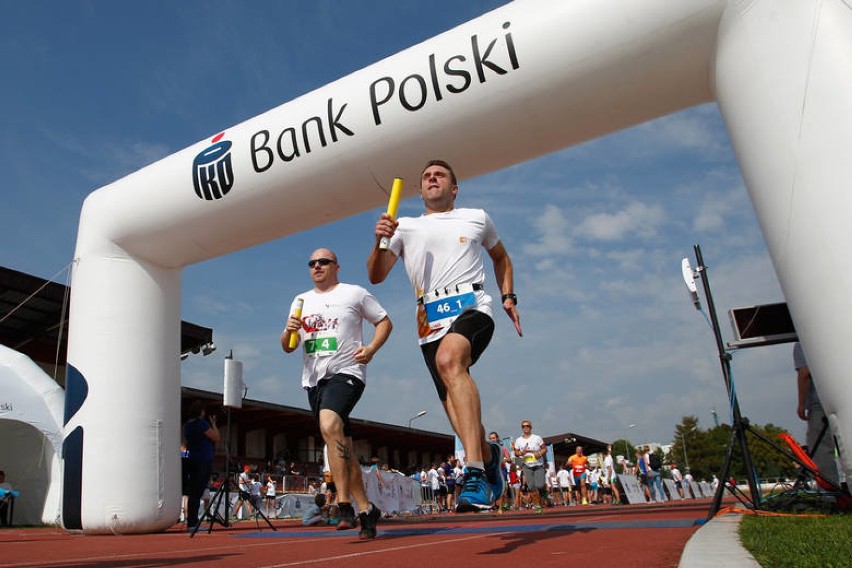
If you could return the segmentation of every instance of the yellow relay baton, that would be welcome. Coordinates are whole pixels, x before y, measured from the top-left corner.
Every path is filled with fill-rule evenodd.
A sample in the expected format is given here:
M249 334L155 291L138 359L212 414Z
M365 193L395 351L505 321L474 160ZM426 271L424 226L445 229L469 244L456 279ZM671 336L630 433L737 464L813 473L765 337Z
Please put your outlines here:
M404 181L403 178L396 177L394 179L390 195L387 209L387 213L391 218L395 219L396 217ZM382 237L379 244L379 250L387 250L389 247L390 238L386 237Z
M304 302L303 298L296 298L295 308L293 313L293 317L301 318ZM289 338L289 349L295 349L297 345L298 341L298 331L292 332Z

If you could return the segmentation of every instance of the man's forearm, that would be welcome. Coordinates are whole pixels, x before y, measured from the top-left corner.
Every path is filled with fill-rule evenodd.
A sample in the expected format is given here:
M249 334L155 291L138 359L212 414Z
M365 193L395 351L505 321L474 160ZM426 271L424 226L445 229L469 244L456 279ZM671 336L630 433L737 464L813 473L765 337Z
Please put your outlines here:
M384 318L376 324L376 325L373 337L370 343L374 353L380 349L388 339L392 329L392 325L391 320L387 317Z
M389 250L379 249L377 242L370 254L367 261L367 266L368 278L372 284L377 284L383 282L389 273L397 257Z

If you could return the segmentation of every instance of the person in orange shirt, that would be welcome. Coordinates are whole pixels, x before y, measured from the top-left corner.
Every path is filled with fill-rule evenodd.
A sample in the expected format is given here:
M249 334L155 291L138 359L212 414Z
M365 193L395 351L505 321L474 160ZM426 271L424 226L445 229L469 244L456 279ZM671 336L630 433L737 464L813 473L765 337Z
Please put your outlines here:
M588 505L586 482L588 461L588 457L584 455L582 446L577 446L574 454L568 458L567 464L571 469L575 484L579 487L581 492L583 505Z

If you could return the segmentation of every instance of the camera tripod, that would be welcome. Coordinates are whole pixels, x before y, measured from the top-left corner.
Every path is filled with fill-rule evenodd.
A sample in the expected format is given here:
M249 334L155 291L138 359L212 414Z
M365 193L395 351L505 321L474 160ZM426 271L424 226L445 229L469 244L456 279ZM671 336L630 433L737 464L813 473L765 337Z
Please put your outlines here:
M226 467L225 478L212 498L207 508L190 534L190 538L194 537L204 522L209 522L207 532L212 533L214 522L226 527L230 526L228 518L229 500L225 498L225 513L224 517L218 513L223 497L229 495L230 485L229 475Z
M244 505L247 504L251 506L254 511L248 518L253 518L256 522L257 527L260 528L260 519L262 518L273 531L277 531L270 521L260 509L261 503L257 500L252 498L250 494L246 494L245 491L239 490L239 501L242 501Z
M766 500L762 493L752 459L746 434L750 434L799 466L801 475L796 485L805 487L807 478L816 480L844 503L848 503L848 497L842 488L822 477L810 459L810 455L794 455L753 428L748 419L741 414L737 395L733 385L731 365L731 354L724 347L705 265L699 245L695 245L694 249L698 265L697 272L703 283L707 305L716 342L724 380L731 407L732 417L732 430L722 469L718 477L720 481L715 491L712 505L706 520L713 518L720 509L725 490L729 491L742 504L751 509L760 510L768 508ZM748 495L729 480L734 451L739 448L748 487ZM826 420L814 446L819 445L825 435L830 436ZM791 448L799 446L790 437L791 441L785 440Z
M204 522L208 522L207 534L212 532L214 523L217 523L225 527L230 527L229 516L230 502L229 498L230 492L230 474L231 454L230 450L231 428L231 407L226 405L227 429L224 480L212 498L207 508L190 534L190 538L194 537ZM254 515L258 528L260 528L258 516L262 517L267 524L272 530L277 531L266 516L261 513L258 507L249 500L255 511ZM224 517L219 514L220 507L223 497L225 502L224 509Z

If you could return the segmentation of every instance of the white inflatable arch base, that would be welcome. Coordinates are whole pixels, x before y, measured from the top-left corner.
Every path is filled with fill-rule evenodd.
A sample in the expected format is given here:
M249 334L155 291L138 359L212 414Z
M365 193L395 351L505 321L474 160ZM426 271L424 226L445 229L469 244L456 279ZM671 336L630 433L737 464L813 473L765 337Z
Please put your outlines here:
M843 444L852 439L852 392L848 377L852 362L852 277L850 220L852 216L852 10L841 0L642 0L519 0L245 122L229 128L89 195L82 210L73 279L63 451L63 526L88 532L144 533L164 530L176 520L180 501L179 428L179 334L182 267L384 205L387 198L373 180L391 180L396 174L416 180L425 158L445 157L469 178L711 100L718 102L771 256L827 410ZM133 492L109 491L103 480L120 478ZM844 468L850 470L849 452L843 448Z

